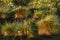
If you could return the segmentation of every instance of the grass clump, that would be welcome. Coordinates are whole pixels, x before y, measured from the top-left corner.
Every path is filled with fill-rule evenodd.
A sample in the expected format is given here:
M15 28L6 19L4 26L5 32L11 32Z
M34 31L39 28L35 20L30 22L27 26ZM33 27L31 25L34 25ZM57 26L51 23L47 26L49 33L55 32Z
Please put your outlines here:
M41 20L37 22L38 28L38 34L41 35L53 35L57 33L58 33L59 30L58 29L59 26L55 26L59 24L56 23L60 23L58 21L58 19L56 15L50 15L48 16L44 19L41 19Z

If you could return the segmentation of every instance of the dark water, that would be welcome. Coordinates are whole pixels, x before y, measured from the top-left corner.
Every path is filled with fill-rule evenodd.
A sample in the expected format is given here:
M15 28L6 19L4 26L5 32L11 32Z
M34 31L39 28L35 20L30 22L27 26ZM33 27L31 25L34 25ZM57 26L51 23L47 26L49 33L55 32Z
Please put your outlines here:
M32 38L28 38L24 36L20 37L21 36L15 36L17 37L13 36L9 36L3 37L5 36L0 35L0 40L60 40L60 34L56 34L58 35L50 36L39 36Z

